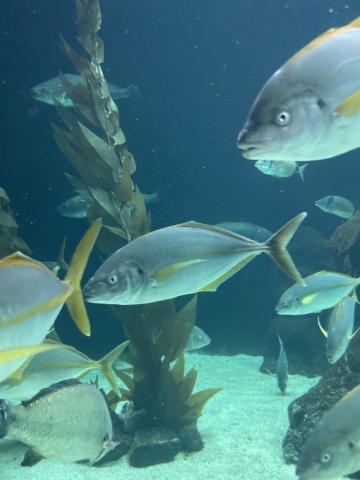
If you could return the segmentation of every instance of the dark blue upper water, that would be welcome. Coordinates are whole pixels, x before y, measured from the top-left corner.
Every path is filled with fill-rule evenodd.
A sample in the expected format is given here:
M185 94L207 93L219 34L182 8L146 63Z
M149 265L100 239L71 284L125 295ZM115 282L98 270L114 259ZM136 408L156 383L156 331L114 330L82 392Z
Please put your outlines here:
M100 35L105 41L104 74L109 82L123 86L133 83L142 93L142 100L129 99L119 103L120 121L138 168L134 180L145 193L162 190L163 198L159 204L151 206L153 229L190 220L211 223L242 220L257 224L274 231L302 210L310 212L305 225L315 228L328 238L342 220L328 215L314 206L315 200L327 195L342 195L360 206L360 152L356 151L334 159L312 163L306 170L303 184L297 174L288 179L278 180L258 172L251 161L244 159L234 143L258 92L269 76L300 48L331 27L345 25L360 14L360 6L353 1L307 0L141 0L101 0L103 19ZM73 0L18 0L0 2L0 93L1 97L0 132L0 185L6 189L20 226L19 234L31 247L37 260L54 260L64 235L68 237L67 260L86 228L86 221L59 217L55 207L74 194L62 172L76 174L69 162L59 151L54 140L50 122L62 125L54 107L32 100L29 88L59 74L74 72L71 63L58 46L61 33L72 46L76 46L75 6ZM258 258L220 288L216 294L202 294L199 302L198 323L213 339L213 345L234 351L246 350L246 341L254 342L260 350L267 326L276 311L263 308L262 300L273 286L269 278L275 268L268 258ZM102 354L123 339L122 327L105 306L89 306L94 333L90 340L83 340L63 313L64 321L58 323L60 338L96 355ZM97 262L95 253L86 274L94 273Z

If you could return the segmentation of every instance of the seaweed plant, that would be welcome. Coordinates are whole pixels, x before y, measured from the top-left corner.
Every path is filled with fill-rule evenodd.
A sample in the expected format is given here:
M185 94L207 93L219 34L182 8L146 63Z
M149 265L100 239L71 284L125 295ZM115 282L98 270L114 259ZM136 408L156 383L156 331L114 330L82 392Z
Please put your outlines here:
M76 0L78 40L91 59L80 56L62 37L62 48L71 60L83 79L83 84L74 86L60 73L60 79L67 94L74 104L74 113L54 100L55 105L68 130L53 125L57 144L79 174L80 179L68 174L66 176L77 192L91 197L94 204L88 216L88 222L102 216L104 226L96 242L105 259L127 243L150 231L151 220L140 191L130 178L136 169L135 160L127 148L124 134L120 127L118 110L110 95L101 67L104 60L104 45L97 33L101 25L101 14L98 0ZM122 390L122 400L131 400L135 406L146 410L150 425L174 428L178 430L184 425L196 422L206 402L220 390L212 389L192 394L198 373L193 369L185 374L184 351L195 322L197 297L195 297L183 308L176 313L174 300L152 304L127 307L118 306L113 309L122 320L126 336L130 341L130 353L122 356L133 368L132 376L123 371L118 371L118 375L128 388Z
M0 186L0 259L15 252L21 250L30 255L32 252L25 242L16 234L19 227L16 221L13 213L9 205L10 201L4 189Z

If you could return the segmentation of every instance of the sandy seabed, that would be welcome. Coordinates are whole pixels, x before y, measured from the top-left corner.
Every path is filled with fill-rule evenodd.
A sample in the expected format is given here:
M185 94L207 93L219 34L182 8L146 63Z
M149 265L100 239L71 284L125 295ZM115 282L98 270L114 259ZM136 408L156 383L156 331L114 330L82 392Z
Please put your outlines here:
M281 396L277 388L275 377L261 374L258 370L263 358L241 355L230 357L190 353L185 356L187 370L194 366L198 371L198 379L195 387L196 391L208 388L223 387L222 391L210 400L205 407L203 416L199 419L198 427L206 446L203 451L187 455L180 453L173 462L137 470L129 465L127 455L117 462L101 468L91 467L75 464L65 464L44 460L32 467L21 467L20 464L27 447L10 439L0 440L0 480L117 480L121 479L132 480L177 480L181 479L222 480L230 479L249 480L296 480L295 468L284 463L281 444L288 427L287 407L290 402L316 384L318 380L299 376L289 376L287 396Z

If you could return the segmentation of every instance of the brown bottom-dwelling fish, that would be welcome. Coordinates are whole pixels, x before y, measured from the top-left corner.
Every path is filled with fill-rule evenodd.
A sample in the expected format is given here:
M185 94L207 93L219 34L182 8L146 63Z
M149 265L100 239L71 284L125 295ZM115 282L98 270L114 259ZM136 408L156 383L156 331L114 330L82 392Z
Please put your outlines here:
M19 405L13 405L7 400L2 401L0 405L0 438L7 436L24 443L31 447L26 453L21 466L33 466L43 458L64 462L82 462L93 464L100 459L115 446L112 441L112 424L108 408L105 399L95 385L83 384L76 380L69 381L56 384L42 391L32 399Z

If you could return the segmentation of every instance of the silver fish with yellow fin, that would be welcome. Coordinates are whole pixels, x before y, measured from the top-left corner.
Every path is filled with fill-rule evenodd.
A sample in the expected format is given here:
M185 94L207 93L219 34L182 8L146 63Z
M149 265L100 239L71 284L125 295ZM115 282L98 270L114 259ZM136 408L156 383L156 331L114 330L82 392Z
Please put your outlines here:
M120 397L121 396L113 370L113 365L130 342L126 341L114 349L103 358L97 361L92 360L84 354L70 346L60 344L63 348L49 350L38 354L31 359L29 363L25 366L20 379L9 377L5 381L0 383L0 398L5 398L9 400L25 400L34 396L42 389L59 382L73 378L79 379L91 371L96 369L100 370L111 386L113 391ZM45 340L44 344L55 345L59 344L50 340Z
M352 297L346 296L338 303L331 313L328 324L328 332L323 328L318 317L318 324L320 329L326 338L327 339L326 343L327 357L329 363L333 364L344 355L351 339L355 336L358 331L357 329L353 334L356 299Z
M108 408L105 399L95 385L82 384L76 380L69 380L43 390L31 400L20 405L13 405L7 400L0 402L0 438L8 436L22 442L31 447L26 453L21 466L32 466L44 458L62 462L85 462L92 464L101 459L104 454L115 446L112 440L112 424Z
M101 227L101 220L96 220L85 234L75 252L66 278L62 281L42 264L18 252L0 260L0 351L24 347L35 346L41 344L54 322L64 303L68 306L71 316L82 333L90 335L90 325L82 298L80 283L87 261ZM29 356L24 355L21 359L14 360L0 366L0 381L4 380L20 369Z
M261 90L252 107L248 118L237 139L237 146L243 150L243 157L252 160L299 161L310 161L321 160L337 156L360 147L360 57L359 53L360 37L360 16L348 25L327 31L298 52L273 74Z
M307 163L301 166L300 166L295 162L275 161L263 160L259 160L255 162L255 167L263 173L272 176L276 178L288 178L297 173L299 174L303 182L304 180L304 171L308 164Z
M351 294L360 283L360 278L353 278L345 274L335 272L321 271L304 278L306 285L302 287L296 284L292 286L283 293L276 307L277 313L281 315L303 315L311 313L317 313L323 310L334 307L345 297Z
M290 221L276 233L262 244L228 231L207 225L191 222L161 229L142 236L129 243L108 258L84 287L83 293L87 301L95 303L114 304L142 304L155 302L197 292L216 291L217 287L242 268L259 254L266 253L292 278L299 283L304 283L286 249L288 243L307 213L302 213Z
M360 386L357 386L339 401L324 415L306 441L301 453L299 461L296 468L296 475L300 477L300 480L312 480L335 479L356 472L360 469Z

